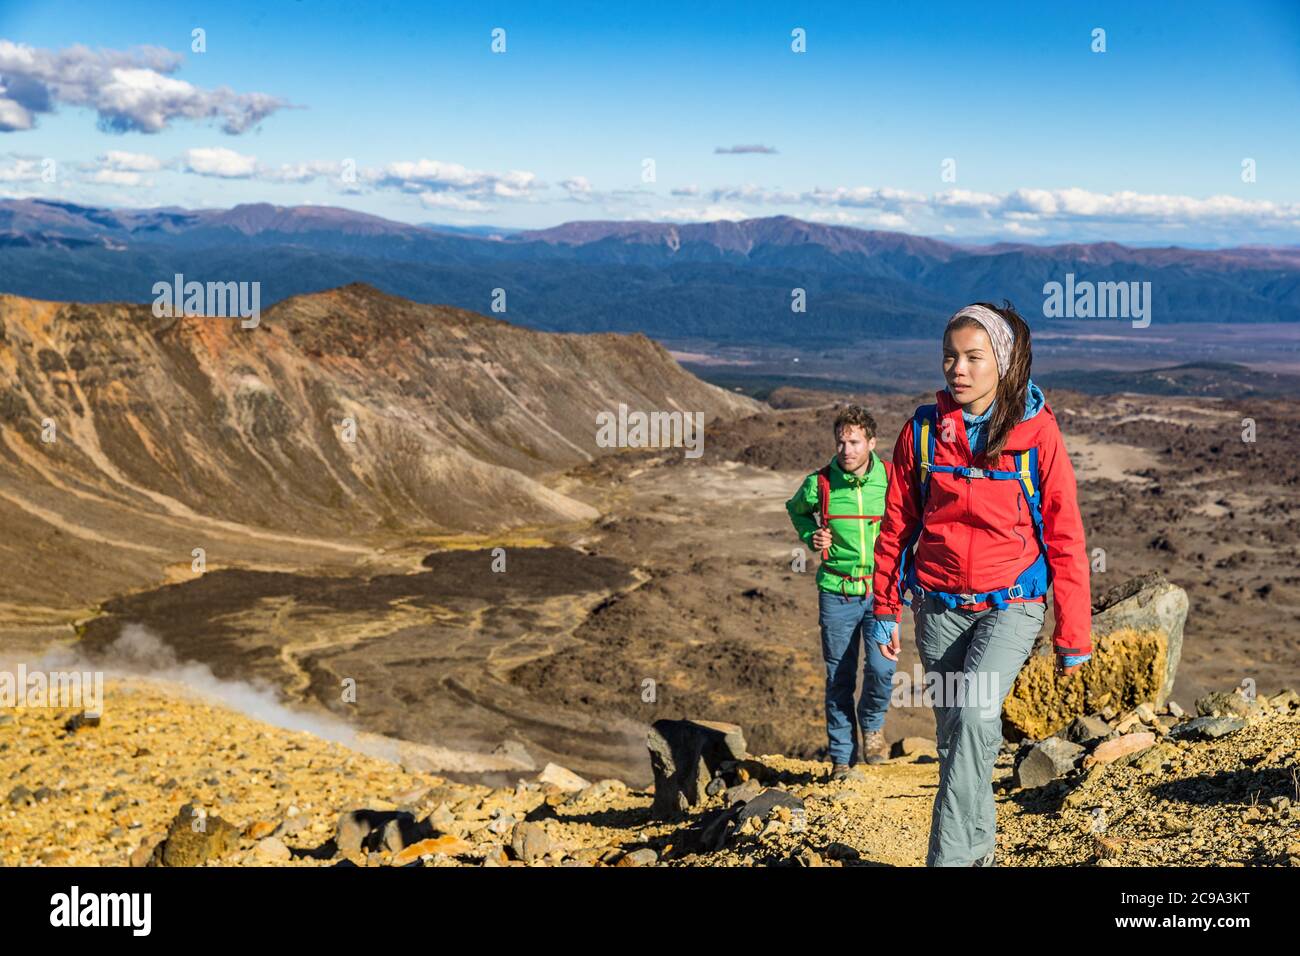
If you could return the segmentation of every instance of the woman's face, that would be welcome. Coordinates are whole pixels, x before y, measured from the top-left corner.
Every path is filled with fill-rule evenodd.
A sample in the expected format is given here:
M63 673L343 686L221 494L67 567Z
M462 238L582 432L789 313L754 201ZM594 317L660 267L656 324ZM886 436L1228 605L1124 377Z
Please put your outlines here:
M943 371L949 387L957 402L969 411L980 414L993 402L998 382L997 365L990 338L985 330L977 325L950 329L945 336L943 348Z

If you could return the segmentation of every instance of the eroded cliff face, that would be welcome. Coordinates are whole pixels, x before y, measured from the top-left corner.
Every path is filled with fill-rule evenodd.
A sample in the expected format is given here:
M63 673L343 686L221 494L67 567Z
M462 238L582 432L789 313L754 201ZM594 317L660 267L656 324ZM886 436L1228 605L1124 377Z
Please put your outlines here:
M599 455L596 415L625 404L632 409L699 412L708 420L754 411L756 403L701 382L681 369L661 347L640 335L560 335L532 331L464 310L417 304L357 284L286 300L268 309L253 328L236 318L155 316L147 305L52 303L0 295L0 521L5 529L0 570L12 584L5 601L20 607L75 606L163 579L167 569L189 569L196 547L217 564L274 567L367 562L379 541L406 533L496 529L589 520L596 510L547 485L547 474Z

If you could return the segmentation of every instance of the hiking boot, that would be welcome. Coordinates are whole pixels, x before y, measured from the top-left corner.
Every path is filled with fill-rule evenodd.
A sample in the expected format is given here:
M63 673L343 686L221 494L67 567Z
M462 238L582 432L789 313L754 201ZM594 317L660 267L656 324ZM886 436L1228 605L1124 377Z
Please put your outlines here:
M995 865L994 858L995 850L991 850L982 858L978 859L971 863L971 866L984 867L990 867Z
M889 759L888 745L883 731L864 731L863 736L863 752L864 762L868 764L877 764L882 763Z
M829 780L831 782L839 782L850 781L865 782L867 778L865 772L859 767L851 765L833 764Z

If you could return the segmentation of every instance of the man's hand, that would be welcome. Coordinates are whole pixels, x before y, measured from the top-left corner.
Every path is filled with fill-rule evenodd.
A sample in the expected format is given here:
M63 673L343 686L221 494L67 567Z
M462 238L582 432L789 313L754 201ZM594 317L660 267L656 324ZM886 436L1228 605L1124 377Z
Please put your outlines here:
M814 548L819 551L825 551L832 545L832 536L829 528L819 528L814 533L812 537L812 544Z
M891 661L897 661L901 648L901 644L898 634L897 623L889 620L876 619L873 621L871 634L872 638L879 646L882 656Z

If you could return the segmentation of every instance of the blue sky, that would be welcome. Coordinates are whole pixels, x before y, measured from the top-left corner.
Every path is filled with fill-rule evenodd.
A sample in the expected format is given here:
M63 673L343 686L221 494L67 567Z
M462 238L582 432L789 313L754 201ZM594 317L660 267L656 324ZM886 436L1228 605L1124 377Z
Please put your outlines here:
M335 204L404 221L539 227L579 219L703 220L777 215L965 240L1102 240L1207 245L1300 242L1300 4L1291 3L781 4L522 4L334 3L273 0L211 4L0 0L0 197L48 196L113 206L227 206L252 201ZM794 29L806 30L806 53L792 50ZM192 51L194 29L205 30L206 52ZM505 53L490 48L496 28L505 30ZM1105 31L1105 53L1092 50L1097 28ZM1254 182L1242 181L1246 160L1253 161Z

